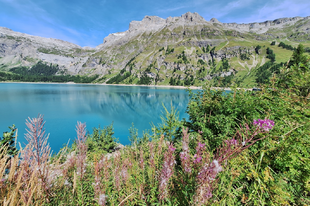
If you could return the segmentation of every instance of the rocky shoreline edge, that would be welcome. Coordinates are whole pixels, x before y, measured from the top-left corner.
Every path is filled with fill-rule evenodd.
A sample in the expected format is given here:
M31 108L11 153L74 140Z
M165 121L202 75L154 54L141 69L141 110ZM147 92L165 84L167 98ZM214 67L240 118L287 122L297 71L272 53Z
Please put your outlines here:
M89 85L108 86L131 86L129 87L135 86L144 87L163 88L182 89L203 90L201 86L180 86L162 85L144 85L126 84L114 84L96 83L80 83L68 82L64 83L48 82L21 82L7 81L3 81L5 82L0 82L1 83L14 83L33 84L64 84L83 85ZM232 89L228 87L211 87L212 90L220 90L231 91ZM240 89L247 90L253 90L253 88L237 88L235 89L242 90Z

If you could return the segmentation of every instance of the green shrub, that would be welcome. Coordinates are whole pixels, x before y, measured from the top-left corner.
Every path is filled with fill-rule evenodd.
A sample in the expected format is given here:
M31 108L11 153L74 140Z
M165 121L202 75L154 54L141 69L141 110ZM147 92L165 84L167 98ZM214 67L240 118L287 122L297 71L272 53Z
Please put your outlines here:
M0 155L5 151L3 150L5 147L6 153L7 155L14 156L18 153L18 151L16 147L16 142L15 142L17 138L17 129L16 129L14 124L8 128L11 130L8 132L3 132L3 137L0 138Z
M112 152L113 150L117 145L117 141L115 137L112 135L114 135L113 126L113 122L111 125L107 126L106 125L103 129L99 127L97 128L93 128L93 133L89 135L87 139L88 149L89 152L96 152L105 153Z

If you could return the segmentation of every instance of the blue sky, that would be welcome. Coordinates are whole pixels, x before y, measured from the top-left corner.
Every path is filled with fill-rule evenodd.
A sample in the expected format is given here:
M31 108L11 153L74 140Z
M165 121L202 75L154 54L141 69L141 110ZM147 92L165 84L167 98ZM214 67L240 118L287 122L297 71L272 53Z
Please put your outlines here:
M215 16L219 21L228 23L233 22L241 23L260 22L268 20L273 20L277 18L299 16L303 17L310 16L310 0L215 0L158 0L154 1L150 0L58 0L0 0L0 26L9 28L16 31L38 36L61 39L67 41L83 46L90 46L95 47L103 42L103 38L111 33L120 32L127 30L131 21L134 20L141 21L146 15L153 16L158 16L163 18L179 16L189 11L198 13L208 21Z

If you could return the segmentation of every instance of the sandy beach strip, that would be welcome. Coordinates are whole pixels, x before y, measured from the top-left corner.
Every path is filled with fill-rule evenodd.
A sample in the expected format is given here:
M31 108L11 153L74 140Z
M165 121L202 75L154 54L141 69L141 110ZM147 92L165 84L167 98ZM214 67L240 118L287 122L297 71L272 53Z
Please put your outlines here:
M5 82L0 82L1 83L13 83L32 84L64 84L69 85L67 84L74 85L88 85L111 86L131 86L129 87L135 86L144 87L163 88L184 89L201 90L202 90L202 87L200 86L181 86L163 85L145 85L127 84L115 84L97 83L82 83L66 82L62 83L54 82L21 82L7 81L3 81ZM231 91L232 89L228 87L224 88L225 87L211 87L212 90L220 90ZM245 90L252 90L252 88L237 88L238 90L242 89Z

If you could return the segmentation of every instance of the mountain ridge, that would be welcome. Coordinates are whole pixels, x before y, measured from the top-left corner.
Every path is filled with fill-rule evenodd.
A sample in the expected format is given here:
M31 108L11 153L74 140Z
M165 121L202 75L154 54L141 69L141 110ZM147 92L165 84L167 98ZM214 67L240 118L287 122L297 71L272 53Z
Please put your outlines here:
M97 82L106 82L112 78L120 77L124 78L119 83L131 84L139 83L142 78L150 78L152 83L171 84L166 79L178 78L181 82L190 76L205 81L213 79L217 76L223 76L258 66L266 61L265 52L255 53L255 45L267 46L272 41L284 41L294 46L299 42L303 42L307 44L310 40L310 16L281 18L269 21L244 24L230 23L222 23L213 17L209 22L197 13L188 12L178 17L169 17L165 19L155 16L146 16L140 21L130 21L128 31L112 33L105 37L102 43L95 48L81 47L72 43L60 40L34 36L13 31L6 28L0 27L0 70L7 71L18 66L25 66L30 67L41 61L58 66L61 73L87 75L96 74L100 76ZM229 60L230 70L218 72L223 58ZM276 49L281 53L281 60L289 59L289 52ZM201 75L197 73L203 66L204 70ZM207 48L209 52L203 52ZM213 48L213 54L209 51ZM130 79L127 73L130 72ZM123 74L127 74L126 79Z

